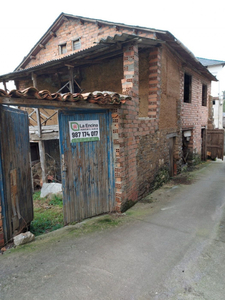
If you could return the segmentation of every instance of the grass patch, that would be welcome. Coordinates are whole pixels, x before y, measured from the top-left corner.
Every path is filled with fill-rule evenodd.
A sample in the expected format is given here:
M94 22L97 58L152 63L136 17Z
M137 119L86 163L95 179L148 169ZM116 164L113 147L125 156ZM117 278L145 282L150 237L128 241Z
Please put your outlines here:
M107 225L116 226L120 223L120 221L117 217L117 219L111 217L110 219L110 217L106 217L106 218L98 220L97 223L103 224Z
M41 198L40 196L40 192L36 192L33 196L34 214L34 218L32 222L31 223L30 230L35 236L55 230L60 228L63 227L63 205L62 196L60 195L54 195L50 198Z

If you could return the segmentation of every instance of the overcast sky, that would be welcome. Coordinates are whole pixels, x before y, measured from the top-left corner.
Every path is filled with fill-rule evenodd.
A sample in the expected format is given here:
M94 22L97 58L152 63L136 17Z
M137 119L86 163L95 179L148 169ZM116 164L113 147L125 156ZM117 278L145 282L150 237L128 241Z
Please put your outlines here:
M13 0L11 1L5 1L0 4L1 13L0 20L1 43L0 52L0 75L11 72L19 65L22 60L62 12L80 16L105 20L115 22L141 26L169 31L179 40L196 56L200 57L225 61L225 0L216 0L212 1L194 0L185 1L177 0L149 0L128 1L118 0L111 1L95 0L85 0L81 1L67 0L58 1L44 0L35 1L21 0Z

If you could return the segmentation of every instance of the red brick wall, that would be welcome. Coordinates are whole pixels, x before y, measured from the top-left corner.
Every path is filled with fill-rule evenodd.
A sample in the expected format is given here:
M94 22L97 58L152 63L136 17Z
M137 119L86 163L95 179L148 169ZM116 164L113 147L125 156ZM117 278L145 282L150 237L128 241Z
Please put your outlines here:
M147 117L139 117L139 75L143 71L138 67L144 65L138 60L144 57L138 53L138 47L135 45L131 45L124 48L124 77L122 80L122 92L131 96L132 100L127 101L125 105L113 112L113 134L115 162L116 192L117 210L127 201L136 201L148 193L157 174L161 168L168 167L169 161L169 152L168 133L177 133L175 145L174 160L179 163L181 155L181 143L177 121L171 126L159 129L159 124L160 114L164 115L163 109L168 110L168 107L160 108L162 78L162 49L158 48L152 49L149 54L149 59L148 63L149 67L147 87L148 91L148 96ZM176 121L177 108L175 108L174 116ZM179 96L179 84L176 91ZM177 104L177 97L173 101Z
M187 68L180 71L180 81L181 85L180 91L182 123L182 129L186 129L191 128L193 129L193 135L192 142L193 152L197 154L201 155L201 127L207 127L208 123L209 116L208 112L209 104L210 86L210 82L192 70ZM183 101L184 87L184 71L193 76L192 77L192 92L191 103L186 103ZM207 106L202 106L202 83L207 84Z
M193 127L193 148L201 152L201 126L206 126L208 119L208 107L201 107L201 85L203 78L191 70L186 70L193 75L193 82L192 103L183 103L183 76L184 70L178 57L171 53L166 47L156 47L143 54L138 53L138 45L129 45L124 48L123 61L119 58L113 62L116 71L114 75L108 71L114 69L110 67L111 60L106 64L83 69L82 87L86 87L84 91L113 89L118 92L130 95L132 100L127 101L126 105L112 111L113 123L112 129L113 133L117 210L127 201L136 201L148 192L160 168L169 166L169 140L168 135L175 134L175 142L174 159L178 167L181 162L182 141L181 134L181 128ZM26 67L30 67L64 56L58 54L58 46L62 43L67 43L67 55L72 54L72 40L81 38L81 50L92 46L101 39L118 34L126 33L133 34L133 29L121 29L104 25L100 27L95 23L85 22L81 24L79 20L69 19L59 29L56 33L56 37L51 38L44 49L37 54L36 59L31 61ZM138 31L138 35L154 38L154 34ZM110 82L113 77L114 82ZM121 90L120 79L122 84Z
M117 211L127 201L135 201L139 199L149 191L156 175L162 167L168 167L169 161L168 133L177 133L176 142L176 149L174 153L174 159L178 163L181 156L180 151L180 144L177 111L177 93L179 96L179 85L175 88L172 84L171 74L176 73L176 63L171 63L169 55L170 54L158 47L151 49L140 54L136 45L131 45L124 48L123 58L112 59L103 65L102 64L91 66L87 68L81 68L82 79L81 86L87 91L112 89L117 92L127 94L131 96L132 100L127 101L125 105L118 109L112 111L113 123L112 127L114 148L115 174ZM146 117L141 117L139 110L141 105L140 96L145 100L145 106L143 112ZM43 88L42 84L42 80L39 81L40 89ZM167 115L169 110L171 109L168 120ZM139 85L139 78L141 75L141 84ZM165 54L169 57L164 58ZM170 122L173 116L174 120Z
M41 49L34 60L33 58L25 68L31 67L53 59L57 59L62 57L79 51L93 46L102 39L118 34L126 33L133 34L133 29L128 29L120 27L108 26L103 24L99 27L95 22L84 22L82 25L78 19L68 18L67 22L66 19L56 33L56 37L52 37L45 46L46 48ZM81 43L81 49L74 51L72 49L72 42L80 37ZM67 53L59 55L59 51L58 49L59 45L67 42ZM154 33L150 33L142 32L140 29L137 33L141 36L147 36L154 39L155 37Z

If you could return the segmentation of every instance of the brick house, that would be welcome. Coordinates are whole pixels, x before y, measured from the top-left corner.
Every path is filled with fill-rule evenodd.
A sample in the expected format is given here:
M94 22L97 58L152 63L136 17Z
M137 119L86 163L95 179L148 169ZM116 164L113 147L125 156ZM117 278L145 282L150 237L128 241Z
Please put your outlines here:
M39 90L47 90L53 93L58 91L65 92L65 86L68 84L71 93L78 93L98 91L111 91L130 96L131 100L126 100L126 104L107 110L112 118L111 135L113 146L113 179L115 188L113 194L113 205L110 210L121 211L130 203L138 200L149 192L157 176L167 169L171 176L180 172L182 163L189 156L201 156L204 151L204 131L207 127L209 118L209 100L211 80L215 80L214 76L200 63L188 49L184 46L169 32L136 26L132 26L70 15L62 13L27 55L14 72L0 76L0 81L15 80L16 87L20 91L30 86L35 86ZM52 125L57 125L57 117L51 118Z

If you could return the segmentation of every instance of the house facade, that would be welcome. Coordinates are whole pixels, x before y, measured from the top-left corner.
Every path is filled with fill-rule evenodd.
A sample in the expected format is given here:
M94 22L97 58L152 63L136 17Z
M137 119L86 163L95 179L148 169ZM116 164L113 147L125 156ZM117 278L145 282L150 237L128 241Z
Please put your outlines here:
M209 119L209 100L211 80L216 79L170 32L68 15L63 12L33 48L13 73L0 76L0 81L15 80L17 90L21 91L30 86L35 86L38 91L47 90L53 93L59 91L74 94L102 91L111 91L129 96L124 105L108 107L104 112L108 119L106 136L112 156L109 182L105 185L105 189L110 189L111 205L104 210L121 211L147 194L155 185L157 178L161 176L161 181L166 171L171 176L180 172L183 163L187 161L188 157L200 157L204 151L204 131L207 127ZM73 115L88 115L93 113L92 108L85 110L77 110ZM51 119L52 125L59 125L55 114ZM67 170L72 165L76 169L76 162L68 161ZM67 148L71 148L70 152L75 149L75 145L67 143ZM68 191L79 187L71 185ZM76 183L81 189L79 180L75 179ZM77 176L70 170L71 177ZM69 207L68 215L74 208ZM84 168L80 159L79 166ZM81 215L78 219L88 216ZM72 198L78 197L74 193ZM73 220L72 216L69 221Z
M211 87L211 95L213 98L213 113L214 123L213 121L214 128L221 129L223 129L223 105L224 101L225 83L225 61L211 60L213 59L198 58L198 59L217 79L217 81L213 81Z

